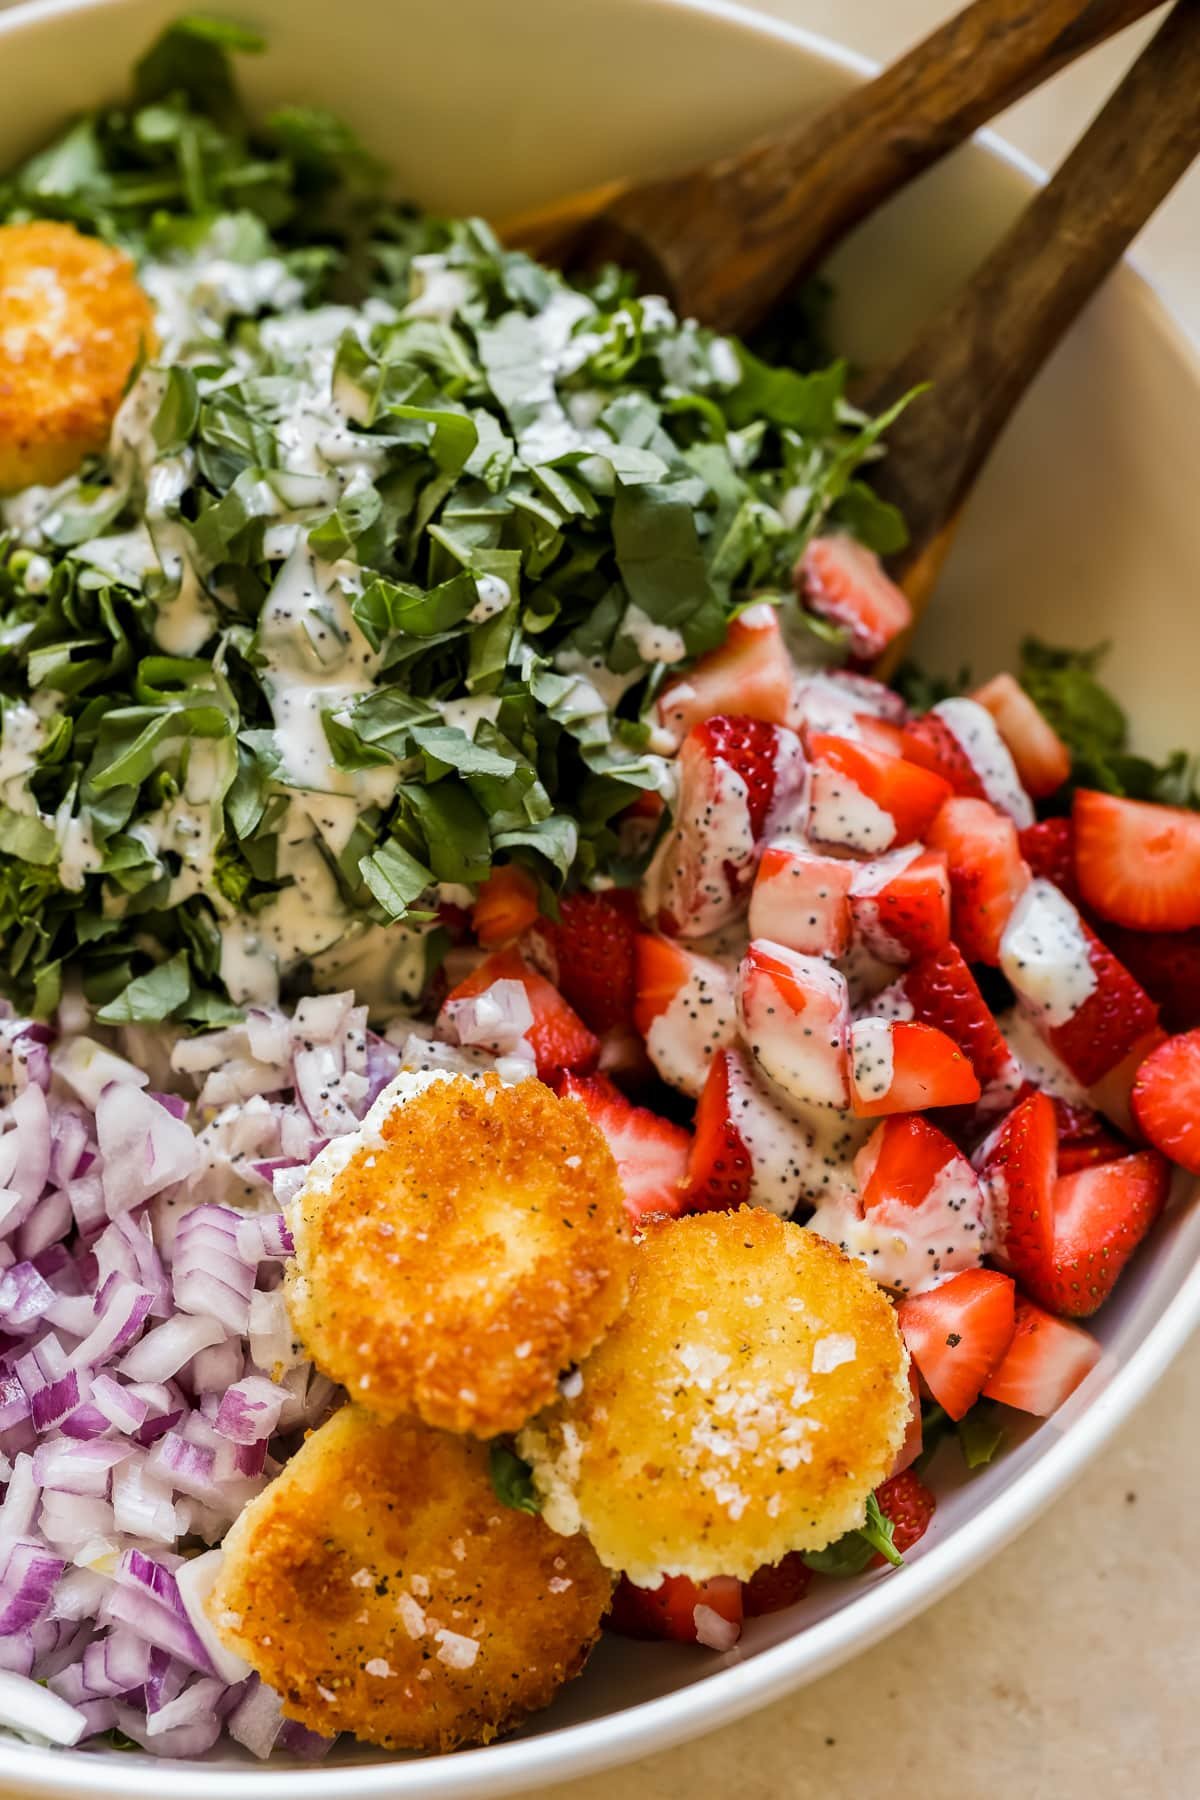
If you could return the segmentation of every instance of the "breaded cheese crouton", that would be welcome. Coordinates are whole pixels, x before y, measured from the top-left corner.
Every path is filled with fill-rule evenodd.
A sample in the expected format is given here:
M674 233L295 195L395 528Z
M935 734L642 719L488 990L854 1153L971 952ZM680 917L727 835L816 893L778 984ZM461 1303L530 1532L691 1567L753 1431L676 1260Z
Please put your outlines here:
M133 261L124 253L63 223L41 221L0 227L0 493L63 480L90 451L102 449L139 351L155 347L152 304L136 281Z
M612 1582L584 1538L563 1539L537 1517L501 1505L491 1488L486 1445L437 1432L414 1421L382 1423L353 1405L340 1411L315 1432L272 1484L246 1507L230 1530L207 1610L217 1631L282 1697L284 1714L325 1735L348 1730L365 1741L391 1748L442 1750L489 1740L545 1705L584 1665L610 1598Z
M864 1270L823 1239L761 1208L650 1223L638 1248L630 1305L614 1329L582 1367L582 1390L528 1425L517 1441L543 1500L546 1523L567 1534L583 1528L606 1565L647 1586L668 1575L743 1577L795 1550L819 1549L863 1522L868 1494L889 1474L905 1433L909 1409L908 1362L892 1306Z
M486 1437L515 1430L554 1397L559 1374L589 1353L626 1304L633 1253L616 1163L605 1142L582 1108L561 1101L535 1079L507 1087L492 1073L477 1079L430 1072L397 1076L354 1137L334 1140L315 1162L288 1213L296 1248L285 1279L288 1306L297 1337L320 1368L381 1417L416 1415L431 1425Z

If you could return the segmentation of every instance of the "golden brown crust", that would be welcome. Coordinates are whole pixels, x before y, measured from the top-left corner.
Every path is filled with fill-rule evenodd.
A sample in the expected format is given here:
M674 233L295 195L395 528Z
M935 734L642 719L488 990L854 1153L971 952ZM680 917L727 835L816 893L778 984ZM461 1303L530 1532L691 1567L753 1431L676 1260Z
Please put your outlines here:
M35 484L53 484L70 474L87 453L103 447L139 350L155 346L152 303L137 284L132 261L126 254L65 224L43 221L0 227L0 494Z
M542 1707L583 1667L610 1598L611 1580L584 1539L558 1537L539 1518L504 1507L491 1490L486 1446L408 1422L382 1423L349 1406L314 1433L271 1486L245 1509L226 1537L221 1571L208 1606L218 1631L282 1697L286 1715L325 1735L345 1731L386 1748L436 1750L486 1742Z
M581 1393L557 1404L520 1434L519 1449L532 1465L548 1523L562 1530L584 1529L604 1563L648 1585L664 1574L748 1576L792 1550L820 1548L862 1522L867 1495L888 1475L904 1435L910 1402L905 1354L891 1303L861 1267L819 1236L762 1210L743 1209L651 1224L638 1248L633 1292L623 1317L583 1366Z
M555 1396L557 1375L588 1353L625 1304L633 1253L615 1161L583 1109L563 1102L535 1080L507 1088L491 1075L482 1084L463 1077L433 1085L388 1115L377 1142L366 1141L325 1187L316 1179L302 1192L292 1217L297 1253L288 1273L288 1304L297 1334L318 1366L381 1417L415 1414L434 1426L486 1436L514 1430Z

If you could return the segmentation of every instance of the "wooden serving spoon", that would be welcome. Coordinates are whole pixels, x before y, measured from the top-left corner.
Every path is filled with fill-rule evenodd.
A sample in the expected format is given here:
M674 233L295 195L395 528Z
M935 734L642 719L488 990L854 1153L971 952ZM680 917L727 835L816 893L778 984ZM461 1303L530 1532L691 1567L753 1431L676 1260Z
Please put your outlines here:
M559 265L616 261L637 271L646 290L665 294L679 311L723 331L746 332L865 215L995 115L1072 60L1149 11L1160 0L976 0L870 82L852 91L816 116L710 165L641 184L614 182L510 220L499 228L504 239Z

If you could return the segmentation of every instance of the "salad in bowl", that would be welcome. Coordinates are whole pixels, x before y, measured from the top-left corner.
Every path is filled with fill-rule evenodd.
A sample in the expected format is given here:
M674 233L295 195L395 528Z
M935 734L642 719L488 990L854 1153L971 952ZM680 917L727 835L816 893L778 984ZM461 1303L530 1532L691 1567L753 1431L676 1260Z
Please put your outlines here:
M190 18L145 52L125 101L78 120L0 185L0 914L7 999L0 1027L0 1719L34 1740L194 1757L229 1739L256 1755L322 1756L341 1733L394 1750L446 1751L511 1732L582 1671L602 1631L731 1650L745 1617L803 1605L813 1585L901 1565L936 1518L929 1456L951 1437L969 1468L1002 1453L1007 1420L1052 1415L1100 1358L1088 1326L1167 1202L1174 1164L1200 1173L1200 827L1186 762L1138 759L1089 655L1029 643L1019 669L946 686L908 666L890 687L870 672L911 618L883 563L905 526L869 485L888 427L848 402L845 366L779 362L699 327L609 269L578 285L503 247L480 221L435 219L386 201L381 173L336 118L298 105L249 123L228 60L250 35Z

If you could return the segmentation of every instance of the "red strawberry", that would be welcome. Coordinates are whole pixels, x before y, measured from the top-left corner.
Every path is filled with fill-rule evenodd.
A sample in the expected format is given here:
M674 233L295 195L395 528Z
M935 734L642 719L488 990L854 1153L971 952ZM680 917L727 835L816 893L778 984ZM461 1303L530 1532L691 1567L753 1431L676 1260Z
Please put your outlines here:
M1071 821L1066 818L1053 818L1028 826L1019 833L1020 850L1033 875L1048 880L1058 887L1077 905L1079 900L1074 861L1074 833Z
M1142 1064L1166 1039L1166 1034L1158 1027L1138 1038L1123 1059L1088 1089L1089 1104L1106 1117L1125 1138L1136 1139L1141 1135L1132 1111L1132 1087Z
M741 1031L759 1067L794 1100L844 1110L850 1099L847 1046L850 1012L845 978L823 960L793 952L766 940L753 940L739 966L735 992Z
M750 901L749 924L752 937L768 939L803 954L842 956L850 945L850 906L847 898L856 867L848 860L819 855L797 839L782 837L767 845L760 860Z
M941 777L910 762L846 738L815 732L808 738L813 764L809 835L822 842L866 853L877 853L923 838L937 811L953 790Z
M1008 1351L982 1391L986 1397L1041 1417L1048 1417L1070 1396L1100 1359L1102 1346L1084 1329L1053 1316L1022 1297L1017 1301L1014 1333Z
M917 1114L890 1117L876 1129L855 1160L855 1173L860 1187L860 1207L864 1214L887 1204L915 1208L925 1204L935 1183L949 1165L962 1160L960 1152L946 1135Z
M794 578L798 596L811 611L849 630L852 655L863 662L873 660L893 639L912 624L912 611L906 596L888 577L876 555L847 536L838 534L812 539L795 569Z
M1031 1270L1035 1275L1052 1264L1053 1256L1054 1191L1057 1178L1057 1122L1052 1100L1042 1092L1033 1092L1011 1111L984 1152L984 1175L992 1191L997 1230L1005 1263L1022 1281Z
M910 1407L908 1425L904 1439L891 1472L894 1477L913 1465L921 1455L924 1449L920 1383L915 1365L910 1361L909 1375L910 1389Z
M900 757L904 754L901 728L891 721L866 713L856 713L854 717L854 735L871 748L892 756Z
M1104 919L1139 930L1180 931L1200 925L1200 814L1183 809L1122 799L1082 788L1075 793L1073 814L1077 879L1085 903Z
M558 920L541 919L534 928L535 938L546 954L547 972L589 1028L599 1034L632 1023L635 991L635 940L637 929L637 902L632 891L615 889L602 892L583 891L560 898Z
M1105 942L1160 1008L1163 1023L1169 1031L1182 1032L1200 1025L1200 928L1180 932L1152 933L1128 930L1115 926L1106 926L1103 933Z
M1092 1314L1108 1297L1125 1265L1161 1211L1170 1185L1170 1165L1154 1150L1146 1150L1060 1177L1054 1190L1053 1263L1035 1280L1028 1271L1022 1280L1030 1295L1059 1314L1078 1318Z
M936 1508L935 1496L910 1467L891 1477L876 1490L876 1499L880 1509L893 1525L893 1546L903 1556L918 1542L928 1528ZM876 1553L869 1566L876 1567L885 1566L888 1560L880 1553Z
M1058 1136L1057 1164L1059 1175L1064 1176L1093 1165L1111 1161L1128 1153L1128 1146L1110 1130L1099 1114L1090 1108L1056 1098L1053 1102L1056 1117Z
M764 1205L786 1217L802 1199L817 1202L831 1193L843 1194L842 1164L851 1146L849 1131L815 1155L812 1128L786 1111L786 1102L764 1083L742 1049L723 1049L715 1056L695 1114L693 1145L688 1168L688 1210L726 1209L746 1203Z
M1048 1038L1056 1053L1084 1086L1091 1087L1109 1073L1145 1034L1155 1029L1158 1014L1153 1002L1114 955L1081 921L1097 986L1069 1023L1048 1031Z
M1016 829L1011 819L983 800L956 798L946 802L926 835L929 848L942 851L947 859L951 896L953 935L967 961L998 965L1000 938L1017 901L1030 879L1030 871L1021 856Z
M903 993L917 1021L940 1028L955 1041L971 1061L985 1094L1005 1089L1014 1094L1020 1084L1020 1072L965 960L952 943L931 956L921 958L910 967L902 981Z
M649 1110L633 1104L604 1076L582 1077L566 1074L558 1087L561 1096L579 1101L606 1140L617 1163L627 1209L635 1224L653 1215L677 1216L684 1208L684 1184L692 1134Z
M609 1629L625 1637L698 1643L726 1635L713 1620L696 1616L699 1609L705 1609L729 1627L728 1643L719 1647L731 1647L739 1635L743 1616L741 1583L732 1577L718 1577L699 1583L686 1576L666 1577L655 1589L637 1587L622 1575L615 1590L606 1622Z
M638 934L635 947L637 993L634 1006L634 1022L645 1039L647 1052L661 1079L694 1098L702 1091L713 1054L737 1037L732 973L721 962L689 951L675 941L647 934Z
M934 1399L956 1420L964 1416L999 1365L1011 1341L1014 1327L1014 1282L999 1271L980 1268L965 1270L931 1291L902 1299L897 1310L898 1322L910 1354Z
M939 949L950 940L950 888L945 857L939 852L923 853L918 846L910 846L865 865L851 866L850 912L858 938L873 955L886 962L903 963Z
M776 608L760 602L749 607L730 623L724 643L700 658L687 672L666 683L656 703L660 724L680 740L696 724L716 714L737 714L781 725L788 719L795 672L781 632Z
M720 759L731 767L747 785L750 826L756 840L762 837L770 811L779 797L780 752L803 758L793 734L761 720L733 715L716 715L708 718L689 734L689 742L694 740L709 760Z
M909 721L902 731L902 754L911 761L939 775L948 782L956 795L985 800L985 791L975 768L962 745L946 723L935 711Z
M799 1552L789 1552L778 1563L761 1566L743 1586L743 1604L745 1617L761 1616L784 1610L806 1597L814 1575Z
M476 940L486 949L514 940L538 918L538 885L529 872L516 863L494 867L478 891L472 910L471 918Z
M1036 799L1047 797L1064 784L1071 772L1070 752L1028 694L1009 673L1002 673L974 692L973 698L990 713L1014 761L1023 786Z
M855 1022L850 1032L851 1104L855 1117L866 1118L972 1103L980 1098L980 1083L967 1056L949 1036L938 1028L913 1022L868 1018Z
M1192 1173L1200 1173L1200 1030L1167 1039L1146 1058L1138 1072L1132 1089L1132 1106L1137 1123L1147 1139L1166 1155Z
M540 1079L549 1080L562 1070L585 1072L594 1066L599 1050L599 1042L548 979L525 962L516 949L495 951L448 994L438 1021L449 1029L453 1017L445 1009L456 1002L476 998L499 980L518 981L524 986L534 1020L526 1035L533 1050Z
M687 1203L689 1211L732 1210L749 1202L753 1179L753 1167L749 1150L736 1124L733 1082L737 1052L721 1049L713 1059L695 1114L693 1142L687 1170Z

